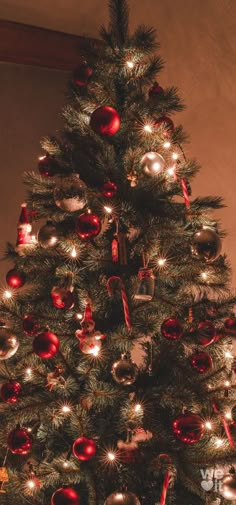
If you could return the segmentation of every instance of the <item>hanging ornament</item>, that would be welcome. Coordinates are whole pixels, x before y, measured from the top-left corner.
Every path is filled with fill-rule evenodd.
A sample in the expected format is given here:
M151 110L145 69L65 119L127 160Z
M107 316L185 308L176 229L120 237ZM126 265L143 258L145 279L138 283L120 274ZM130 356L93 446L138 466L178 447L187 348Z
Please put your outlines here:
M57 364L59 365L56 365L54 371L47 374L47 378L46 389L47 387L50 392L56 386L60 384L65 384L65 380L62 376L62 375L65 371L61 364Z
M51 296L54 307L58 308L59 309L65 309L69 310L73 308L75 303L74 300L74 294L72 288L68 289L65 287L56 286L52 288L51 292Z
M226 500L232 501L236 500L236 477L235 470L233 467L230 472L231 473L226 474L221 481L221 488L220 486L221 493Z
M163 89L156 81L150 88L148 92L149 99L154 101L158 101L161 97L162 98L164 90Z
M198 326L196 333L196 339L198 344L204 346L204 347L214 343L217 335L216 329L214 325L210 320L206 320L199 323Z
M85 62L83 62L76 67L73 73L73 80L76 85L80 87L85 87L88 85L89 81L92 76L93 72L92 68Z
M169 318L164 321L161 326L161 332L164 337L168 339L175 340L177 340L181 338L183 334L183 327L180 321L175 318Z
M193 444L197 442L202 438L204 431L204 424L202 420L199 415L189 412L180 415L173 423L173 431L176 437L181 441L188 444Z
M120 127L120 118L118 112L113 108L109 106L101 106L92 113L90 121L90 125L94 132L100 135L109 137L115 135L118 131Z
M59 171L59 167L58 163L54 157L48 155L44 155L39 157L38 165L38 169L41 176L46 177L52 177L56 175Z
M217 232L209 227L205 226L202 229L195 233L193 239L191 249L193 256L195 256L199 259L209 262L213 261L217 259L221 252L221 240Z
M138 274L139 284L137 290L137 291L133 297L137 300L148 301L152 300L153 297L155 292L155 277L152 269L146 267L142 267L141 269L140 267Z
M131 328L131 325L129 308L127 296L124 284L121 278L117 276L113 276L108 279L107 284L107 288L109 296L113 296L114 292L114 286L117 284L121 293L122 300L124 312L124 316L126 324L127 327L130 332ZM112 287L113 284L113 289Z
M80 340L80 344L79 347L82 353L96 356L98 355L100 350L101 350L102 345L101 340L96 338L96 336L91 336L93 337L84 337L86 338Z
M9 482L9 478L8 474L7 469L4 465L3 467L0 467L0 493L6 493L6 492L3 488L4 484L8 482ZM6 460L6 457L5 458Z
M35 334L38 328L38 324L33 315L25 315L23 319L23 323L22 324L24 332L29 335L32 336Z
M230 317L225 320L224 325L227 332L228 333L234 335L236 335L236 318L234 317Z
M111 371L113 378L117 383L121 385L126 386L132 385L135 381L137 377L138 373L138 369L137 365L128 358L126 354L122 354L121 359L114 363Z
M33 351L40 357L44 359L49 359L53 357L57 352L59 348L59 344L60 344L58 337L56 335L49 331L45 331L45 332L39 334L34 338L33 343Z
M113 198L116 194L118 189L116 185L116 184L111 181L108 181L104 183L100 190L102 195L106 198Z
M23 272L16 270L18 269L12 268L14 269L9 270L7 274L6 275L6 281L9 287L13 289L17 289L22 287L25 283L25 275Z
M15 335L10 334L10 332L4 328L0 328L0 360L5 360L10 358L15 354L18 349L19 345L19 343Z
M161 127L162 128L163 136L166 137L170 136L174 131L174 124L171 118L167 117L169 116L162 115L157 119L155 121L155 127L157 128Z
M57 244L58 240L58 232L57 228L51 221L47 221L47 223L41 227L38 233L38 241L41 247L46 248L54 247Z
M95 322L93 321L91 307L89 302L87 302L85 308L84 312L84 316L80 324L81 324L82 329L75 332L75 336L79 339L80 343L80 350L85 354L90 354L96 356L99 352L101 348L101 341L106 337L101 332L95 329Z
M100 233L101 229L101 221L99 217L97 215L89 213L83 213L78 216L76 220L76 231L79 237L83 239L86 239L95 237Z
M80 505L80 498L76 490L70 487L65 486L56 490L52 496L51 501L51 505Z
M212 359L210 355L208 353L204 352L200 352L191 356L191 364L194 369L195 370L200 373L205 373L209 371L212 367Z
M25 203L21 205L21 211L19 221L17 227L17 238L15 250L17 252L20 254L23 254L24 249L30 246L32 246L32 240L31 233L32 227L30 223L29 224L29 219L27 210L27 206Z
M96 452L96 447L95 442L91 439L84 437L79 437L81 438L76 439L74 443L72 448L73 454L75 457L81 461L88 461L94 457Z
M7 403L15 403L18 401L21 390L21 386L19 382L15 381L8 381L10 382L3 383L1 386L0 392L0 396L3 401Z
M147 152L142 158L140 163L142 169L145 174L152 176L156 176L160 174L164 170L165 166L165 161L164 159L159 153L155 152Z
M54 191L54 196L55 204L65 212L74 212L83 209L86 204L86 186L84 182L80 178L79 174L71 174L70 176L64 177L60 177L59 182Z
M109 495L105 501L104 505L141 505L139 500L135 494L128 491L123 490L119 491L119 490Z
M31 433L27 428L21 427L20 428L16 428L11 431L8 435L7 440L7 446L11 453L18 455L28 455L31 450L33 443L33 439Z
M117 263L119 260L119 251L118 242L117 233L114 233L114 234L111 245L111 250L112 262Z

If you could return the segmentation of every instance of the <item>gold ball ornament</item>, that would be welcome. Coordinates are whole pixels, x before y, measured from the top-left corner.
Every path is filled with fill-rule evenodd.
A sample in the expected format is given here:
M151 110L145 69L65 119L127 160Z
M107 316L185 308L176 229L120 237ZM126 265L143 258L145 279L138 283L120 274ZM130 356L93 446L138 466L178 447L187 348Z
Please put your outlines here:
M104 505L141 505L139 500L135 494L128 491L116 491L107 497L106 501L105 501Z
M138 368L136 364L129 359L128 359L126 355L122 355L120 360L119 360L113 364L111 372L114 380L119 384L124 386L128 386L133 384L135 381L137 377L138 373Z
M16 336L11 334L7 329L3 328L1 329L0 330L0 360L5 360L10 358L15 354L18 349L19 345L19 343Z

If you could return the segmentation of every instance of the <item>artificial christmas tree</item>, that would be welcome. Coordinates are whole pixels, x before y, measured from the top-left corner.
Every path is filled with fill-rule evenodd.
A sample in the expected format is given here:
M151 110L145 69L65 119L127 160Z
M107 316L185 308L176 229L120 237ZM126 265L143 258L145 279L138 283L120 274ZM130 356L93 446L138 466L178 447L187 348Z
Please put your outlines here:
M171 117L183 107L175 89L157 85L155 80L163 65L162 60L153 54L156 48L154 30L139 26L132 36L128 30L128 7L125 0L110 0L110 26L101 29L103 44L89 49L82 64L74 71L70 91L71 101L64 111L65 126L59 138L44 139L37 173L27 173L25 179L29 189L27 203L33 227L38 219L46 219L38 234L38 241L28 239L17 247L8 245L6 257L13 262L0 305L1 452L0 485L1 497L5 505L26 505L30 502L40 505L194 505L224 503L235 498L235 476L231 468L235 461L235 442L234 431L236 377L232 367L232 340L236 335L233 309L236 299L229 291L230 269L225 255L220 255L222 231L210 212L222 206L221 199L216 197L190 199L190 181L197 172L199 166L184 155L185 132ZM213 481L202 480L208 472L219 467L225 476L221 495Z

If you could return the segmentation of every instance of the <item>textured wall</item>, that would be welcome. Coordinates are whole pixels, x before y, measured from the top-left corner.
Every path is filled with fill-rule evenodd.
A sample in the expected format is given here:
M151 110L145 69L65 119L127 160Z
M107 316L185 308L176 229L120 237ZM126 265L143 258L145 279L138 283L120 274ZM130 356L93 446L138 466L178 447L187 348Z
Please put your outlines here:
M233 285L236 286L236 259L234 253L236 235L235 228L236 199L234 194L236 180L234 154L235 144L234 139L236 104L236 93L235 89L236 75L236 0L148 0L144 1L130 0L132 26L141 23L156 25L161 43L161 52L168 64L159 81L163 84L174 84L180 88L180 93L187 105L187 110L178 117L190 134L191 142L187 147L187 154L198 158L203 168L194 185L194 195L219 194L224 197L227 208L218 213L229 234L224 243L224 250L228 253L234 269ZM19 205L23 199L24 191L20 181L21 172L32 168L35 164L35 158L39 150L39 138L49 132L54 132L59 123L58 114L64 99L63 94L66 84L67 76L62 73L32 68L2 64L0 68L1 74L0 86L1 160L1 196L0 245L1 251L6 239L15 240L15 225L18 215ZM84 3L77 0L42 0L36 4L30 0L1 0L0 17L75 33L96 36L100 24L106 21L106 2L99 0L88 0Z

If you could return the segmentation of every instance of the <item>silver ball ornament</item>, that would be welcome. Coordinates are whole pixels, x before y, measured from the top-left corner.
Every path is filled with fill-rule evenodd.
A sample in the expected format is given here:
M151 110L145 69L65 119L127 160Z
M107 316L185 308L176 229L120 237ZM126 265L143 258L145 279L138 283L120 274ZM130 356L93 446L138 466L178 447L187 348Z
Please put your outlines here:
M193 255L202 260L209 262L213 261L217 259L221 252L221 240L219 236L216 231L215 231L209 227L204 227L194 234L191 250Z
M222 481L221 482L221 493L224 498L230 501L236 500L236 474L234 473L230 473L226 475L225 475Z
M148 152L142 157L141 162L141 167L145 174L152 176L154 176L158 175L164 170L165 166L165 161L164 159L159 153L155 152Z
M138 372L138 368L136 364L127 358L126 355L122 355L120 360L119 360L113 364L111 372L114 380L119 384L126 386L132 385L135 381L137 377Z
M0 360L5 360L11 358L16 352L19 346L19 343L15 335L13 335L6 329L1 327L0 332Z
M141 505L139 500L135 494L128 491L116 491L107 497L106 501L105 501L104 505Z
M60 178L59 182L57 186L54 191L54 196L55 204L65 212L74 212L83 209L86 204L86 199L85 194L86 186L84 182L80 180L79 174L72 174L71 176Z
M56 227L53 223L49 222L46 223L46 224L41 227L38 233L38 241L42 248L49 248L53 247L57 244L58 240L58 232Z

